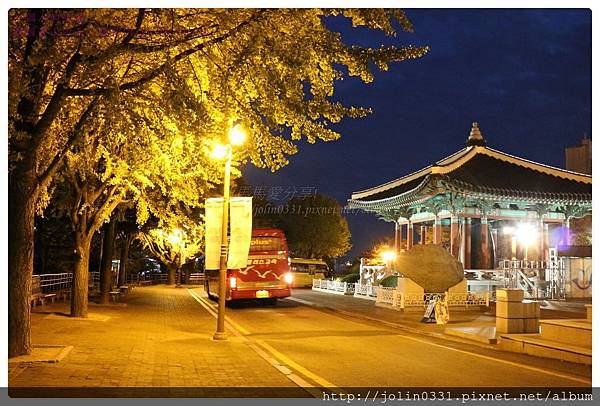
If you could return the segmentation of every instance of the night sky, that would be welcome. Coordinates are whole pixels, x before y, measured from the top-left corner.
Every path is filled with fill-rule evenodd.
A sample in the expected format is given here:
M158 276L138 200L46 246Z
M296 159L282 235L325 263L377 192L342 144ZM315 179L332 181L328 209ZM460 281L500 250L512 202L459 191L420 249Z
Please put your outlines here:
M338 142L300 143L298 154L291 157L289 165L275 173L248 165L242 169L247 181L253 186L310 187L335 198L344 206L353 191L365 189L397 178L428 165L464 147L473 121L477 121L490 147L550 165L564 167L564 147L579 144L584 132L591 136L591 10L465 10L407 9L406 13L414 26L414 33L400 33L395 40L363 29L350 30L349 22L338 19L329 23L332 28L342 33L345 40L363 45L398 44L429 45L430 51L424 57L391 65L388 72L378 72L373 83L365 84L355 79L340 81L335 97L348 104L372 106L374 113L363 119L347 119L335 127L343 136ZM378 220L373 213L348 214L353 247L346 257L351 258L370 247L375 239L393 235L393 224Z

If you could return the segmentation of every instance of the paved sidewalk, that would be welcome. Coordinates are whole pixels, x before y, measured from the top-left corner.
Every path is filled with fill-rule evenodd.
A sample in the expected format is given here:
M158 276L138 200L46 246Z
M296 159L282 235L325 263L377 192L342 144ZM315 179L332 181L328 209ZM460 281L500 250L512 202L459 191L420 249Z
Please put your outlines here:
M72 319L65 315L68 311L68 303L59 303L36 308L32 316L32 340L34 344L70 345L75 348L59 363L9 367L9 387L36 387L51 388L70 387L89 388L77 391L77 395L111 395L110 391L95 391L90 388L156 388L145 392L150 396L236 396L236 388L268 388L257 390L256 396L281 397L273 387L296 387L291 381L260 357L237 337L232 336L228 342L217 342L212 340L216 322L189 294L185 288L155 286L137 288L119 304L102 306L90 304L90 320ZM140 390L115 390L113 396L140 396ZM207 387L229 387L233 389L201 390ZM38 391L43 397L58 392ZM246 390L242 394L247 397L253 395ZM189 388L184 390L171 388Z

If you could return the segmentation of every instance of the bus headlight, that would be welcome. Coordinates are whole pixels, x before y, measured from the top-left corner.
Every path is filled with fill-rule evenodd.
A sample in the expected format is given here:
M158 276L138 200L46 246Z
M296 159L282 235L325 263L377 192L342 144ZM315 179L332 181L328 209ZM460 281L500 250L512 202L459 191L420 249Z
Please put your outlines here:
M288 284L292 284L293 280L293 274L288 272L284 276L284 281Z
M228 278L229 282L229 286L231 289L235 289L237 286L237 278L235 277L230 277Z

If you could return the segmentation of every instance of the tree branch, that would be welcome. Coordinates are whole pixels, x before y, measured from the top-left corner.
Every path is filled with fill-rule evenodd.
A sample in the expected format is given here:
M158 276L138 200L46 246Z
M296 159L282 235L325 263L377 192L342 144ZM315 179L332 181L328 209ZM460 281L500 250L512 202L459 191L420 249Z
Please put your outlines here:
M226 33L181 52L171 59L172 63L176 63L185 58L201 50L225 40L241 30L244 27L257 19L266 10L259 10L254 16L241 23ZM120 90L131 90L137 87L145 84L157 77L169 67L169 63L166 62L155 69L148 72L140 78L119 86ZM111 89L103 87L97 87L92 89L72 88L65 89L66 94L70 96L90 96L107 95Z
M83 127L86 121L91 114L99 99L97 96L88 105L77 121L66 143L60 152L56 154L51 162L41 176L38 177L38 180L42 186L52 178L58 168L59 165L62 161L67 153L77 142L81 137Z

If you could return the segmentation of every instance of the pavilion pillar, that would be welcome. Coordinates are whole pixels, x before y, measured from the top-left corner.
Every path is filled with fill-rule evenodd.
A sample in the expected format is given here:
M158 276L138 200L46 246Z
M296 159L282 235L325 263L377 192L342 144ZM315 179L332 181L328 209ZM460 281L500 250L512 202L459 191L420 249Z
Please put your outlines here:
M544 222L542 217L540 216L538 227L538 247L539 253L538 257L539 261L544 261L545 259L546 243Z
M548 250L550 246L550 242L549 225L548 223L544 223L544 237L543 235L544 243L544 252L543 257L545 262L549 259L548 256Z
M480 245L482 263L480 265L482 269L489 269L490 258L489 253L489 228L487 216L482 216L481 219L481 247Z
M459 218L456 214L451 216L450 233L450 251L452 256L458 259L459 257L459 250L460 246L459 235Z
M468 217L464 219L464 233L463 242L464 246L463 253L463 257L462 261L464 269L471 269L471 249L472 251L471 244L471 218Z
M395 221L394 245L394 249L397 255L398 253L399 255L401 248L401 226L399 223L399 221Z
M413 245L414 237L414 232L413 225L412 221L409 220L407 224L407 236L406 249L407 251L411 249Z
M441 218L437 215L435 217L433 228L433 244L441 244L442 242L442 231L441 226L442 226L441 222Z
M421 244L425 244L426 243L426 239L427 227L428 226L422 225L420 227L420 239L419 243Z

